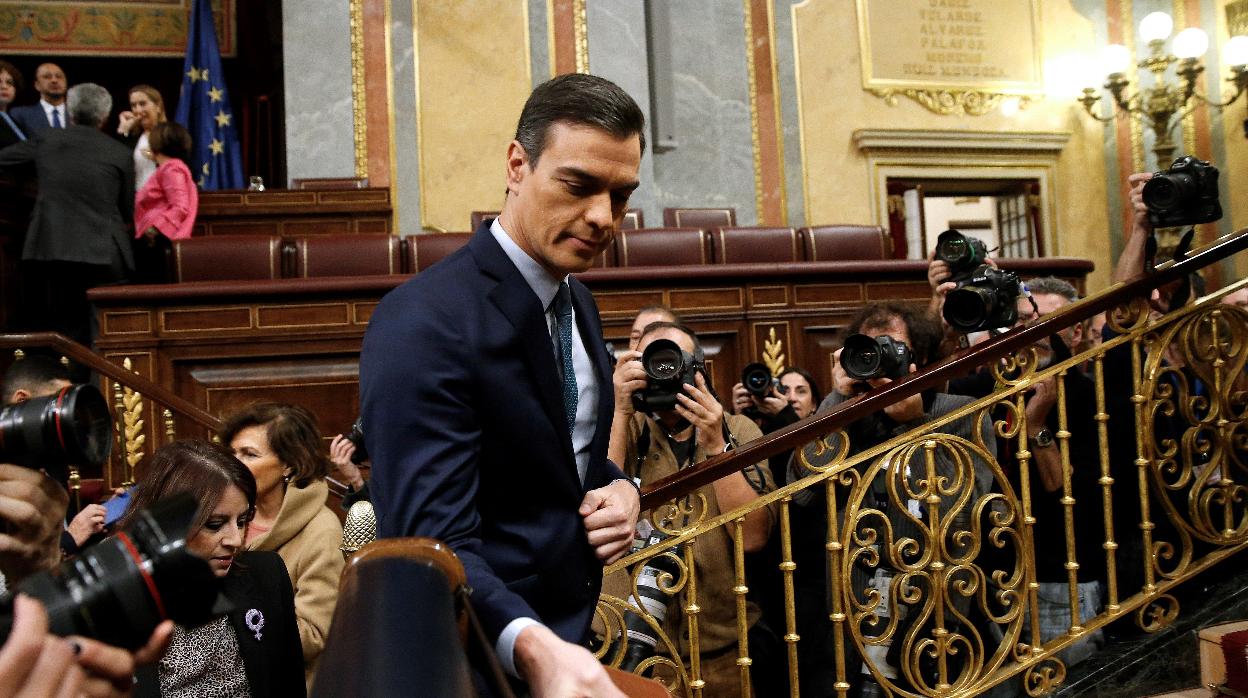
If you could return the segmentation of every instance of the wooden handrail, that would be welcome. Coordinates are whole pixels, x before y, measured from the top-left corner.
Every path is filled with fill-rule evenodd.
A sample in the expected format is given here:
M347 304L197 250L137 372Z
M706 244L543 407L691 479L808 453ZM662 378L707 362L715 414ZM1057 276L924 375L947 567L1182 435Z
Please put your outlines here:
M822 436L836 431L859 419L924 390L940 386L950 379L969 374L978 367L1006 357L1071 325L1118 306L1157 287L1176 280L1248 247L1247 228L1213 241L1179 262L1168 262L1150 272L1144 271L1131 279L1053 313L1024 328L1017 328L970 349L964 350L919 371L864 394L861 398L843 403L826 413L816 415L785 427L723 455L716 456L642 487L641 508L647 510L688 494L700 487L785 451L798 448Z
M223 425L222 420L158 384L136 373L130 372L96 354L86 347L56 333L41 332L24 334L0 334L0 349L27 349L31 347L44 347L53 349L62 355L102 375L131 387L148 398L167 407L190 420L215 432L219 432Z

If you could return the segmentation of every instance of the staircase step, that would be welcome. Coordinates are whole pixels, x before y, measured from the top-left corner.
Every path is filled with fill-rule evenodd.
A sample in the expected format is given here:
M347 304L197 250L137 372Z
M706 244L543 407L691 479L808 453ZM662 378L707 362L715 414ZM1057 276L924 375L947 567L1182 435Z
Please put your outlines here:
M1209 688L1199 687L1184 689L1179 691L1156 694L1145 698L1210 698L1211 694Z
M1248 630L1248 620L1244 620L1218 624L1201 629L1198 633L1199 643L1201 679L1204 685L1222 685L1226 680L1226 666L1221 641L1226 634L1239 631Z

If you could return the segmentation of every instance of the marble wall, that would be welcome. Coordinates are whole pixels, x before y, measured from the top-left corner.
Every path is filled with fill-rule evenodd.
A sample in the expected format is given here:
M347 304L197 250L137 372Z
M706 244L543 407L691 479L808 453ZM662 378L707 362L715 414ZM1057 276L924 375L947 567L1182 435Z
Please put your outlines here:
M1099 267L1093 284L1106 277L1121 243L1123 167L1119 163L1117 133L1082 114L1069 95L1045 94L1018 115L940 117L905 99L893 107L861 89L854 3L847 0L767 0L771 6L787 223L873 222L877 219L863 155L854 144L854 132L863 129L947 130L1070 133L1055 180L1058 252L1092 257ZM649 225L659 225L666 206L735 206L742 225L757 223L744 3L701 0L664 3L668 31L650 31L645 13L655 0L585 0L590 71L618 82L651 114L652 80L673 85L675 148L646 151L633 206L643 210ZM284 21L289 176L351 176L354 172L347 7L341 0L302 0L296 13L288 1ZM390 1L392 160L398 231L409 234L428 224L462 230L469 209L501 205L496 169L482 168L471 186L482 188L472 205L457 201L434 219L421 220L436 182L464 182L464 171L442 172L422 185L421 146L416 114L422 103L415 90L430 79L413 46L413 0ZM1075 49L1095 56L1115 22L1133 25L1150 10L1188 7L1212 36L1215 48L1226 40L1224 0L1125 0L1108 6L1103 0L1042 0L1046 58ZM503 0L499 5L524 26L528 87L549 79L554 61L548 0ZM1243 104L1207 116L1209 153L1230 174L1248 155L1241 127ZM1224 233L1248 225L1248 183L1228 175L1223 178L1223 198L1229 212L1218 230ZM812 88L822 104L818 119L803 121L798 93ZM1219 85L1226 73L1212 49L1206 59L1206 85ZM808 37L809 65L799 65L798 35ZM794 18L827 19L815 34ZM666 68L650 59L662 51L671 57Z
M743 2L727 3L716 0L686 0L668 7L671 66L672 75L654 75L655 80L669 80L673 83L675 148L654 155L655 198L658 210L667 207L735 207L740 225L754 225L757 220L744 9Z
M648 118L651 112L651 100L648 67L648 40L645 21L644 3L637 0L595 0L587 3L587 28L590 72L614 81L634 98ZM662 224L661 207L657 202L656 163L651 134L646 134L648 143L639 172L640 185L631 198L628 206L641 209L647 226L657 227Z
M283 29L285 116L287 147L287 170L289 179L315 177L355 177L351 60L348 4L340 0L300 0L283 2Z

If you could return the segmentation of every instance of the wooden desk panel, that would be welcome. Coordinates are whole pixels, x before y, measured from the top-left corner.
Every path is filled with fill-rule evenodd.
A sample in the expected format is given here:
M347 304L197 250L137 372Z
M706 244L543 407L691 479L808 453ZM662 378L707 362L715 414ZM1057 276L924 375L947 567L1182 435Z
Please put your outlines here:
M258 234L291 237L322 235L389 233L393 231L393 210L389 188L365 188L333 190L271 190L258 192L238 190L201 193L194 235Z
M222 415L257 399L302 403L317 412L323 433L330 436L348 428L358 413L358 351L372 311L381 297L407 276L234 282L199 282L162 286L103 287L89 292L102 318L97 350L119 365L125 357L137 357L136 370L213 413ZM760 359L769 342L786 363L810 369L823 390L830 388L831 354L839 345L839 334L867 298L927 303L926 265L921 262L894 261L869 263L812 263L781 265L709 265L696 267L637 269L596 269L579 276L595 294L602 314L604 339L623 351L636 310L661 302L675 306L702 339L714 388L726 402L744 364ZM1083 260L1049 259L1003 262L1028 277L1055 274L1081 285L1092 264ZM421 359L395 346L396 357L420 371ZM179 436L199 435L179 424ZM160 423L151 407L145 419Z

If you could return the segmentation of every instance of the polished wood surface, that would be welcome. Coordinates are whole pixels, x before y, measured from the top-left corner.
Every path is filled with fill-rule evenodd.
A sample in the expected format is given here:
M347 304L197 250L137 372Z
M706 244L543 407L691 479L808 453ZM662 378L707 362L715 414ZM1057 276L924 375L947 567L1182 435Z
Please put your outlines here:
M99 310L100 331L96 350L116 364L129 357L139 373L214 415L222 415L259 399L302 403L317 414L326 437L348 430L358 413L358 351L373 309L384 294L406 279L405 275L224 282L196 282L162 286L124 286L93 289L89 295ZM635 311L647 305L666 304L676 309L699 334L715 391L726 401L743 365L760 359L766 341L778 340L787 364L809 369L824 388L830 384L831 354L838 346L838 335L862 304L872 301L927 302L926 263L906 261L713 265L667 268L594 269L578 276L594 293L603 318L604 338L618 351L625 349ZM1055 259L1003 261L1026 277L1054 274L1080 284L1093 265L1085 260ZM396 356L420 370L422 358L395 347ZM191 424L178 434L195 435Z
M193 236L241 234L256 234L292 237L316 235L375 233L391 233L393 208L389 189L383 187L319 190L272 190L260 191L232 190L201 193Z

